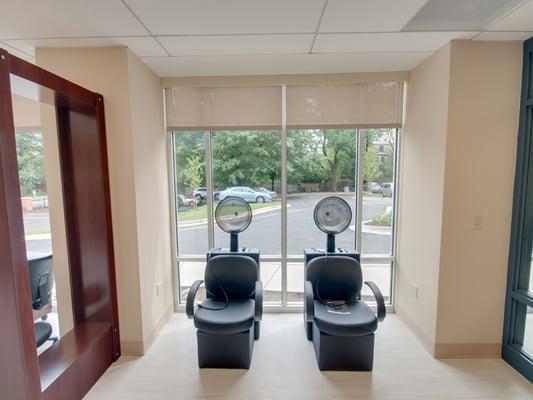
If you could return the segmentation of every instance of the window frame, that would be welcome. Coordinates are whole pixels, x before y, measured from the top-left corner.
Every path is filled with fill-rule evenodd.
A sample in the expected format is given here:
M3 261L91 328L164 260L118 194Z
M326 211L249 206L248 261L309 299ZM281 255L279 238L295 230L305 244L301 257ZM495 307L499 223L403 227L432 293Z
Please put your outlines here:
M354 248L361 253L361 263L362 267L390 264L389 299L387 306L392 311L394 304L396 280L396 259L398 215L398 194L400 170L400 164L401 128L392 128L385 125L381 129L395 129L395 145L393 153L393 187L392 200L393 212L390 254L362 254L362 219L363 197L363 165L365 128L342 126L346 129L355 129L357 141L355 182L356 194L355 206L356 228L354 232ZM280 129L281 201L281 253L277 255L262 255L261 260L267 262L278 262L281 266L281 303L265 303L265 311L280 312L302 311L303 303L288 302L287 296L287 267L288 263L304 263L303 255L289 255L287 250L287 130L296 128L287 128L286 119L286 86L282 85L282 115L281 126L272 129ZM180 295L180 277L179 268L180 262L205 262L205 254L180 255L178 246L179 234L177 216L176 186L175 175L176 168L175 149L175 135L179 134L182 130L169 129L167 138L169 187L171 218L170 217L173 261L173 279L175 302L175 311L183 311L185 306ZM208 249L214 247L214 196L212 163L213 159L212 138L217 129L213 128L209 130L197 129L204 134L205 146L206 188ZM236 127L232 130L245 130L245 127ZM324 127L317 127L313 129L324 129ZM189 128L182 131L194 131Z

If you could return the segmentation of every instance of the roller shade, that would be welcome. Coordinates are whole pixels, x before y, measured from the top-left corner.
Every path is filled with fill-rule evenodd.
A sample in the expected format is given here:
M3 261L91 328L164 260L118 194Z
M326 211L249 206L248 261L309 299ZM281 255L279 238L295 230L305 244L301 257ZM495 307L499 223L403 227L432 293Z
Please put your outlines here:
M373 83L334 85L287 86L287 127L292 128L296 127L307 128L334 127L338 126L355 127L401 127L402 122L403 82L377 82Z
M178 130L182 129L245 128L279 128L281 124L281 86L268 86L258 87L225 87L209 88L183 87L166 89L166 103L167 125L169 129Z
M382 127L402 127L403 93L404 82L372 82L366 83L296 85L286 85L286 121L288 128ZM236 129L280 129L282 122L282 85L268 86L216 87L212 88L192 87L177 87L165 89L166 115L168 130Z

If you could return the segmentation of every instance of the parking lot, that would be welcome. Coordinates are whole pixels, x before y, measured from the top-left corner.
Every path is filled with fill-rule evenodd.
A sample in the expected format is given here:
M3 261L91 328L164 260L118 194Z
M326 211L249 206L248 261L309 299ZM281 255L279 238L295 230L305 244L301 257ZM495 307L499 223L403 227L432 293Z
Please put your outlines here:
M326 242L326 235L315 226L313 218L313 210L318 201L331 193L299 193L289 195L287 213L288 235L288 255L302 255L304 248L309 247L323 248ZM269 208L254 211L254 216L250 227L240 235L240 246L259 247L264 255L281 255L281 207L279 201L271 204ZM208 250L207 237L207 220L199 222L180 223L178 230L179 251L181 255L203 254ZM379 230L363 229L362 248L364 253L371 254L390 254L391 244L391 229L383 228ZM377 196L365 195L363 199L363 221L367 221L375 215L384 213L387 207L392 205L392 198L384 198ZM337 236L337 247L354 248L355 242L354 218L352 217L351 228ZM229 235L222 231L215 224L215 247L229 247ZM341 197L354 207L355 203L355 197L353 193L336 193Z

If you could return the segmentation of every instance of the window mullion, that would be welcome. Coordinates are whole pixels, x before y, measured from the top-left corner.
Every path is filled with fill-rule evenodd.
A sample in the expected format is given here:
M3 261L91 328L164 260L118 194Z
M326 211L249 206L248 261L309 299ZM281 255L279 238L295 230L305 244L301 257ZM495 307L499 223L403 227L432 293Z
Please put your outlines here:
M288 297L288 286L287 282L288 278L287 263L287 237L288 239L287 230L287 140L286 117L286 85L282 85L281 98L281 150L280 148L281 156L281 259L282 281L282 289L281 298L283 307L287 305Z
M211 131L207 131L204 133L205 147L206 179L207 199L207 218L208 240L208 248L210 249L214 247L214 197L213 192L212 169L212 164Z
M362 249L362 219L363 197L363 172L364 142L363 138L365 134L365 130L359 129L358 128L357 135L356 169L356 186L355 190L356 198L356 220L355 239L355 248L357 252L361 253Z

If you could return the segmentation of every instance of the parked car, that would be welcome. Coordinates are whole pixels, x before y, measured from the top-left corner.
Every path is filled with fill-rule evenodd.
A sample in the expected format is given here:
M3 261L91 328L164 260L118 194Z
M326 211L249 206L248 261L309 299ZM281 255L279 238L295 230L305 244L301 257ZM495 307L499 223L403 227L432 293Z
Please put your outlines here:
M178 207L185 207L194 208L197 204L198 203L196 199L190 198L187 197L181 194L177 194L176 199L177 197L177 203Z
M243 199L248 202L258 202L256 203L272 202L272 196L268 193L263 191L259 191L248 187L240 186L227 188L227 189L219 193L219 200L222 200L229 196L238 197Z
M199 205L200 204L201 204L207 200L207 188L205 187L199 187L194 189L192 193L193 195L196 199ZM214 200L218 200L219 195L219 191L214 191L213 196L214 196Z
M277 198L277 192L269 190L263 187L255 187L254 189L259 192L268 193L271 197L273 200Z
M381 191L381 186L379 183L375 182L367 182L365 185L364 190L368 191L372 193L380 193Z
M198 187L193 190L192 194L199 202L207 199L207 188L205 187Z
M380 193L382 197L392 197L394 188L394 184L392 183L383 183L381 186L381 188Z

